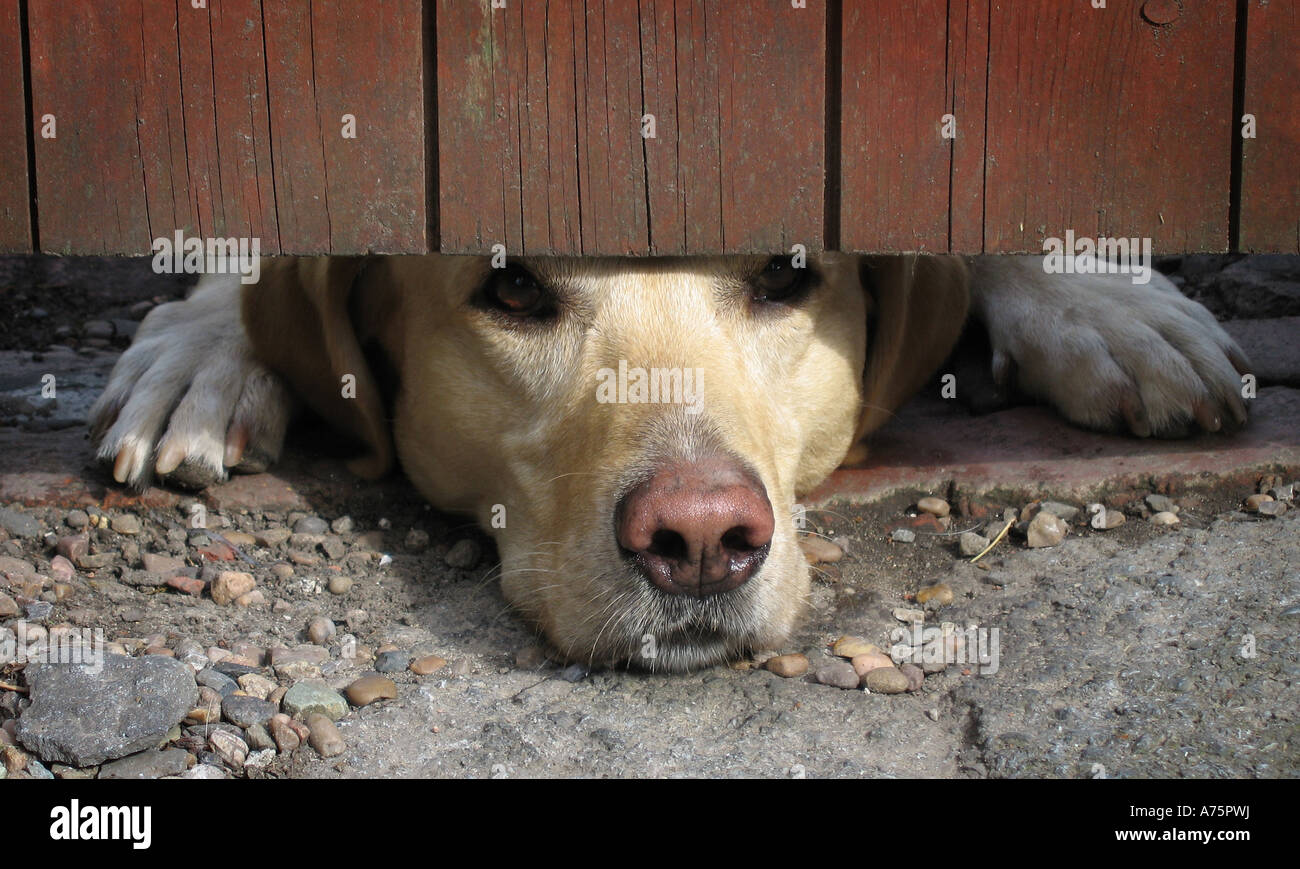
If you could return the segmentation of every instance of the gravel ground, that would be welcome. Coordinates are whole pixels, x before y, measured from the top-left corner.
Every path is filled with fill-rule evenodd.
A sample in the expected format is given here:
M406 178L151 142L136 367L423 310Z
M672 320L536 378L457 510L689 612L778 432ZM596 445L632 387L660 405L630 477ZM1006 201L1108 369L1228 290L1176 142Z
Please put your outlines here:
M1003 510L1040 507L996 498L917 508L922 491L870 505L835 504L810 514L811 531L833 540L816 569L813 613L790 647L685 677L552 666L529 628L510 614L495 585L493 544L460 519L432 512L406 484L393 483L378 498L352 499L345 484L312 495L312 510L225 509L193 497L162 506L88 507L0 505L0 771L6 777L716 776L1125 777L1145 776L1295 777L1299 769L1300 521L1297 510L1244 504L1251 491L1215 486L1180 490L1169 504L1141 492L1108 501L1112 529L1082 504L1042 507L1043 518L1017 524L976 567L960 551L1001 531ZM181 284L105 293L82 321L67 323L52 305L25 340L63 344L33 360L17 325L43 296L13 292L38 268L75 284L68 266L0 260L0 295L11 325L0 375L22 383L53 354L81 373L81 394L91 394L148 303L184 291ZM887 655L945 634L985 640L983 664L964 653L945 666L918 656L925 680L891 687L889 665L867 672L875 646ZM78 429L79 398L48 411L0 382L0 420L15 438ZM107 644L102 670L19 664L19 642L97 635ZM1300 481L1262 478L1256 488L1293 503ZM313 467L333 461L301 443L293 450ZM919 609L928 634L895 633L910 623ZM862 673L877 690L845 690Z

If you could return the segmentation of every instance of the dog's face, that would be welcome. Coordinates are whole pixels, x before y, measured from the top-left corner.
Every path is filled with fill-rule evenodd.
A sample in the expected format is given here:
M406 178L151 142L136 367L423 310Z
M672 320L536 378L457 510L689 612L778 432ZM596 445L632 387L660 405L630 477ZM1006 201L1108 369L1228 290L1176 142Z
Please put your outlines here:
M498 541L504 596L539 624L557 650L573 661L678 670L716 662L751 648L778 647L788 635L809 593L808 569L795 538L795 498L829 474L845 455L859 421L865 348L865 302L855 260L829 255L795 269L789 258L735 257L704 259L525 259L495 270L482 258L393 261L391 279L399 287L401 387L394 405L394 440L405 471L438 507L473 512Z

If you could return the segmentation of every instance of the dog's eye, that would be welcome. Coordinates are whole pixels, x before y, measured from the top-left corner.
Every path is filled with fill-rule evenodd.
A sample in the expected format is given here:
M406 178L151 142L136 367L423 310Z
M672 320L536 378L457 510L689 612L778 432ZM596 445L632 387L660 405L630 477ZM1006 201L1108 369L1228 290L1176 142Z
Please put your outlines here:
M555 314L554 298L535 276L521 266L510 265L503 269L494 269L474 299L476 304L480 307L521 319L545 319Z
M752 294L755 302L791 302L801 297L810 284L809 268L803 267L795 267L791 256L778 256L772 258L761 271L751 281Z

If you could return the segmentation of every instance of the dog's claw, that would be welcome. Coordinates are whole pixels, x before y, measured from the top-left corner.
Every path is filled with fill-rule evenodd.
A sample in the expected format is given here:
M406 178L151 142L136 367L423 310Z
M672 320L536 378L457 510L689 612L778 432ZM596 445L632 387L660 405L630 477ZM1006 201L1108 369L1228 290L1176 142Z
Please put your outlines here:
M1129 428L1134 435L1140 437L1151 437L1152 431L1147 413L1140 400L1130 395L1121 400L1120 409Z
M1207 401L1197 401L1193 407L1193 414L1198 424L1207 432L1216 432L1221 429L1222 421L1218 413L1214 411Z
M159 475L167 475L176 469L186 457L186 452L183 445L169 440L159 449L155 469Z
M246 426L237 424L231 427L227 434L224 450L223 464L227 467L235 467L241 463L249 438L249 433Z

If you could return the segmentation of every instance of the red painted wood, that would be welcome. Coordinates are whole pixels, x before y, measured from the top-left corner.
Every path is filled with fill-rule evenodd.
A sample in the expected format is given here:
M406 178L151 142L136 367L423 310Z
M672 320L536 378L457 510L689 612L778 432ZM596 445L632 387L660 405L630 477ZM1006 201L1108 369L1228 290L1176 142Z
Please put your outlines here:
M18 0L0 0L0 116L8 120L0 126L0 253L27 252L32 247L27 144L28 131L25 116L24 80L21 41L21 25Z
M286 0L264 5L276 198L285 253L423 252L429 245L425 207L422 16L419 0L375 0L369 3ZM344 113L356 116L356 139L342 136Z
M1300 81L1300 7L1293 3L1252 0L1248 6L1244 112L1256 115L1256 138L1243 140L1242 190L1239 245L1241 250L1300 253L1300 98L1296 97ZM1239 133L1241 118L1234 119Z
M182 129L186 161L183 167L182 202L177 210L189 218L189 233L209 237L257 237L262 253L277 253L281 250L276 210L265 62L262 35L262 4L257 0L223 0L198 10L185 1L175 5L179 37L179 72L183 106ZM169 45L173 66L177 48ZM161 7L173 5L161 0Z
M948 34L947 109L956 116L958 133L952 147L949 218L951 251L974 253L984 250L985 157L987 52L989 35L989 4L984 0L953 0L949 9Z
M1041 251L1044 236L1063 236L1068 228L1083 236L1151 236L1156 252L1225 250L1228 246L1231 123L1235 14L1234 3L1184 3L1172 23L1156 26L1142 18L1143 0L1110 0L1102 10L1087 3L1044 3L1027 0L991 0L988 70L984 248L990 252Z
M848 0L843 4L841 159L841 246L847 250L876 251L948 251L950 180L954 142L941 136L942 115L952 111L946 72L948 65L948 0L921 0L906 4L869 4ZM982 141L983 125L963 111L957 118L958 138Z
M144 51L139 0L113 4L30 0L29 9L35 161L40 242L44 251L69 254L148 253L151 241L138 128L137 109ZM53 114L57 127L56 138L41 137L42 118Z
M825 4L817 0L797 9L787 0L643 2L628 0L584 4L573 0L492 8L487 4L441 0L438 6L439 128L441 246L447 252L482 252L501 242L511 253L666 254L788 249L792 243L821 247L824 182ZM655 138L641 137L641 118L655 115Z

